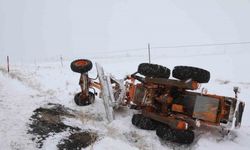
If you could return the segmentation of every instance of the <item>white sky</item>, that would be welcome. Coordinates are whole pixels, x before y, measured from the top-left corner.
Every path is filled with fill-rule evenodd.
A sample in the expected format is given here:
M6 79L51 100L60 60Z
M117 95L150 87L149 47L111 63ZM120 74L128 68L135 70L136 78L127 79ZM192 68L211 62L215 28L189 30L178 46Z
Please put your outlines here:
M20 61L32 61L61 55L65 57L84 57L85 54L134 48L146 47L146 44L150 42L152 46L167 46L193 44L216 43L250 41L250 0L147 0L48 0L0 0L0 56L1 62L8 54L13 59Z

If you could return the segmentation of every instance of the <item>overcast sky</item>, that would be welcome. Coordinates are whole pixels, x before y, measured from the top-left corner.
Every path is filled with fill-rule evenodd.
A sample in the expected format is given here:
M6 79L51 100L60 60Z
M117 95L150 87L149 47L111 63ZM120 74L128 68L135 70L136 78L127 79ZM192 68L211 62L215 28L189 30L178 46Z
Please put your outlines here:
M154 46L168 46L192 44L235 42L250 41L250 0L0 0L0 60L5 59L6 55L10 55L14 60L25 61L30 60L32 61L57 56L73 57L82 56L85 54L145 47L149 43Z

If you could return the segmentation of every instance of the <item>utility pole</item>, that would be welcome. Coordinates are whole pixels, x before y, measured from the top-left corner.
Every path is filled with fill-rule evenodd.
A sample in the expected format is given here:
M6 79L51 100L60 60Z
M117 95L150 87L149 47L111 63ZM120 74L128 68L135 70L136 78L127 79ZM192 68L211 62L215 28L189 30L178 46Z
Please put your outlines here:
M148 55L149 63L151 63L151 50L150 43L148 43Z

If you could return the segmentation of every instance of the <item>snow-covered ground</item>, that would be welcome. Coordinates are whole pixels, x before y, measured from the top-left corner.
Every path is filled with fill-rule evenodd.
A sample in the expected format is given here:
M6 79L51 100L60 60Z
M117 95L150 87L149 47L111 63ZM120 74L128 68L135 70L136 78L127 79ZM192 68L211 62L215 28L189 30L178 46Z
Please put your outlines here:
M196 138L194 144L187 146L182 146L160 140L156 135L154 131L147 131L138 129L131 124L131 120L132 114L136 112L125 108L119 109L116 113L116 119L112 123L108 123L105 117L104 107L101 99L97 98L94 104L86 107L79 107L74 104L73 99L75 93L79 92L80 88L78 85L79 74L73 73L69 67L71 60L63 62L63 66L58 62L27 64L16 64L12 65L10 74L7 73L4 65L0 65L0 139L1 149L7 150L10 149L36 149L36 145L31 139L32 135L27 134L29 120L33 110L50 102L62 104L72 109L80 111L79 119L68 119L64 120L65 124L76 126L85 129L91 129L97 132L99 136L98 141L86 148L98 150L121 149L127 150L132 149L154 150L161 149L221 149L249 149L250 145L250 118L248 117L250 114L249 104L250 100L250 74L249 65L250 51L246 50L217 50L203 51L189 50L163 51L157 48L152 55L153 63L161 64L172 69L177 65L187 65L200 67L211 71L211 79L209 83L201 86L208 89L208 93L213 93L234 97L233 87L238 86L241 88L240 99L246 102L245 111L243 117L242 128L232 132L230 136L224 138L219 134L217 130L210 130L202 129L196 132ZM146 51L129 51L115 54L90 54L81 58L88 58L103 65L105 71L111 73L117 77L122 78L127 74L135 72L139 63L147 61L147 55ZM44 144L43 149L56 149L56 144L62 137L67 135L67 133L62 133L49 137ZM90 73L91 78L96 76L96 71L94 67Z

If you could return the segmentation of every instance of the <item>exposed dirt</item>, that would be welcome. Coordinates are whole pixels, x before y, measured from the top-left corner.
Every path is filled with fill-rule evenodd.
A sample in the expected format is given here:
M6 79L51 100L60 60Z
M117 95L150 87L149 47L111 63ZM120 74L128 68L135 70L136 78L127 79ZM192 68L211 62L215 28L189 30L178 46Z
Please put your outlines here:
M49 103L46 107L41 107L35 110L34 109L34 114L30 117L31 122L29 125L28 133L34 135L34 138L31 139L36 142L38 148L42 148L44 140L49 137L61 132L67 131L71 134L68 138L63 140L57 145L59 149L73 149L86 147L88 146L96 140L97 136L97 134L89 131L82 131L80 128L67 125L62 122L63 118L67 118L66 117L70 118L77 117L77 112L62 105Z
M81 132L79 133L75 133L70 135L67 139L63 139L57 146L60 150L75 150L88 147L90 145L95 142L97 138L97 134L96 133L86 132Z

